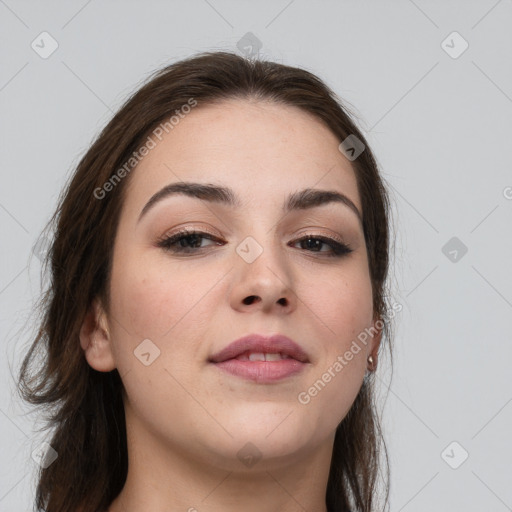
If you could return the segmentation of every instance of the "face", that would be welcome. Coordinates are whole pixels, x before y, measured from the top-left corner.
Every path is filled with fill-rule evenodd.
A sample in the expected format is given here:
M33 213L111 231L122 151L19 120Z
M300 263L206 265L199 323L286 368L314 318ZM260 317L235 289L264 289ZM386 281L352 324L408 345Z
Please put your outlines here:
M127 427L156 439L163 450L179 451L199 460L208 460L228 469L241 468L236 453L250 441L262 455L261 464L290 460L332 443L335 429L350 408L362 384L367 357L378 342L377 336L362 344L356 337L374 324L371 286L364 236L360 218L361 204L353 168L338 149L339 141L320 121L297 108L270 103L233 100L213 106L197 107L157 143L130 176L114 246L110 310L105 316L105 340L85 352L90 365L105 372L117 367L124 383ZM285 335L300 346L308 360L296 363L297 372L271 380L256 371L245 376L232 374L210 359L236 339L249 334ZM236 199L233 204L180 194L168 195L143 208L156 193L170 184L191 182L229 188ZM284 210L289 196L305 189L326 190L345 196L345 202L332 201L308 208ZM259 361L235 366L285 364ZM184 229L202 233L197 235L178 234Z

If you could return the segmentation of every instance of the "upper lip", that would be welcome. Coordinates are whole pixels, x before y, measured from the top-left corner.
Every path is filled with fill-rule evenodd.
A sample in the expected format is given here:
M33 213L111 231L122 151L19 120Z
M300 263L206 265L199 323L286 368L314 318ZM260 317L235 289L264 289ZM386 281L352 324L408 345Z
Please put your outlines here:
M233 359L246 352L259 353L281 353L304 363L310 362L305 351L295 342L286 336L279 334L268 336L257 334L250 334L231 343L219 352L210 357L210 361L216 363L222 362L231 359Z

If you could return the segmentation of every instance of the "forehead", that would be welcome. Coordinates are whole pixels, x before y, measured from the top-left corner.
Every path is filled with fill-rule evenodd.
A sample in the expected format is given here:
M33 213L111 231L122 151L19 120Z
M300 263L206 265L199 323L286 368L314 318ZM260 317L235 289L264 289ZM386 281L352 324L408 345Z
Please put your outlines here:
M267 101L245 100L229 100L219 103L195 107L159 140L153 136L155 145L132 172L126 202L135 207L140 205L163 186L182 180L226 185L235 190L244 203L261 206L262 201L271 201L300 188L333 188L348 195L360 209L360 203L354 171L350 163L338 150L339 140L321 121L314 116L298 108Z

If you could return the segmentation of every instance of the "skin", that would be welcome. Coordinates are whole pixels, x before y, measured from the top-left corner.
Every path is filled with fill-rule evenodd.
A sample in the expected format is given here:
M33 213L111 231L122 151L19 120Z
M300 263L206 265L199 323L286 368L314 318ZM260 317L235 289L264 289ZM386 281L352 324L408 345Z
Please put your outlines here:
M228 512L232 510L282 512L325 511L325 495L335 429L348 412L362 384L370 353L376 363L381 332L374 336L308 404L299 403L298 394L309 389L350 347L358 334L375 324L371 284L362 225L355 213L343 204L335 203L283 215L281 207L288 194L308 187L335 190L349 197L361 213L361 203L352 166L338 149L339 141L319 120L297 108L252 100L230 100L214 106L198 106L170 131L132 172L114 245L110 311L95 299L79 336L89 365L100 372L117 368L123 381L130 469L125 486L108 512L165 511ZM235 340L248 333L284 334L298 342L311 358L303 372L271 384L263 384L227 374L208 362L208 358ZM183 180L229 186L240 198L243 205L237 208L176 194L159 202L138 222L140 212L151 196L165 186ZM192 255L177 255L158 246L158 239L183 227L209 232L225 244L202 238ZM341 238L354 252L330 259L331 246L325 244L316 250L296 240L310 234ZM249 235L263 247L263 253L249 265L234 249ZM147 367L133 353L143 339L151 339L161 354ZM263 457L250 468L241 463L236 453L250 441ZM248 296L257 296L253 302L243 302Z

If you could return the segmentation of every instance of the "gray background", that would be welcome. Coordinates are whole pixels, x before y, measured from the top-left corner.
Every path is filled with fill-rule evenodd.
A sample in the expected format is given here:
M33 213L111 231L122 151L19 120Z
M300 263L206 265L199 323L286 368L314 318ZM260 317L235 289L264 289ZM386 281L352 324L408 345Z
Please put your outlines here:
M395 298L404 308L396 318L395 370L383 412L385 431L391 458L391 511L512 511L511 375L512 343L510 324L512 309L512 182L510 140L512 133L512 1L313 1L237 2L231 0L157 1L90 1L49 2L0 0L1 68L0 73L1 141L0 224L1 228L0 323L2 349L0 363L0 511L30 511L36 465L30 455L46 437L35 430L36 419L13 395L12 374L31 336L22 330L40 285L40 263L37 257L28 258L69 174L94 137L128 95L156 68L206 49L238 50L237 44L249 31L262 42L259 55L314 71L355 108L393 194L396 240L393 276ZM46 59L31 48L32 41L48 50L51 42L39 35L46 30L60 46ZM388 361L383 360L378 375L384 391L389 380ZM460 55L465 40L470 46ZM452 236L458 239L443 249Z

